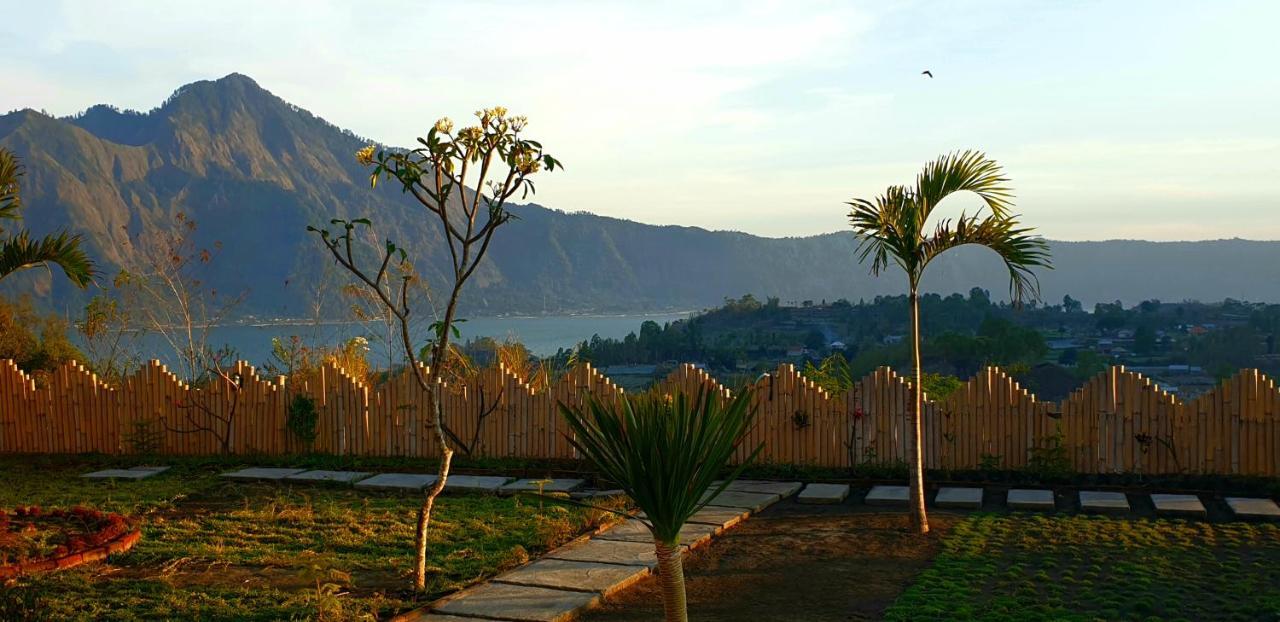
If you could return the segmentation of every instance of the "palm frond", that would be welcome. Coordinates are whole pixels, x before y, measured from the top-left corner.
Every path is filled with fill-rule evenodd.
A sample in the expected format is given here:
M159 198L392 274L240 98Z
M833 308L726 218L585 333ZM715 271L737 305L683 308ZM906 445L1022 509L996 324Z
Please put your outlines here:
M11 238L0 240L0 280L19 270L49 264L55 264L62 268L67 277L80 288L85 288L91 283L96 273L92 262L80 247L81 239L79 235L73 235L63 232L38 239L32 239L27 231L20 231Z
M979 151L967 150L947 154L927 164L917 177L913 195L918 202L923 223L938 204L951 195L960 192L971 192L978 195L995 216L1008 216L1012 205L1013 193L1007 186L1008 181L998 163Z
M571 408L561 403L560 411L573 433L567 440L607 478L623 489L645 514L645 521L657 540L673 545L678 544L680 530L690 517L709 503L707 492L738 448L755 415L750 393L745 391L724 405L719 404L713 392L701 391L694 397L678 392L670 401L658 396L625 398L616 403L604 402L589 396L584 406ZM760 451L758 446L744 462L737 466L718 491L723 490Z
M20 218L21 201L19 191L19 182L23 172L21 164L17 157L12 152L0 148L0 219L16 220ZM0 226L0 232L5 230Z
M1025 299L1039 297L1039 282L1033 271L1037 268L1051 268L1048 246L1043 238L1032 235L1030 228L1020 227L1015 216L1000 216L993 214L981 217L977 214L967 215L963 214L953 222L948 219L939 222L932 233L921 242L921 268L946 251L965 245L978 245L994 251L1004 263L1009 273L1011 301L1018 305Z
M920 226L922 222L911 198L909 190L901 186L891 186L873 202L863 199L854 199L846 203L852 207L849 217L851 224L860 241L857 251L860 263L872 258L871 272L877 276L892 263L898 265L910 275L916 272L916 267L911 260L917 253Z

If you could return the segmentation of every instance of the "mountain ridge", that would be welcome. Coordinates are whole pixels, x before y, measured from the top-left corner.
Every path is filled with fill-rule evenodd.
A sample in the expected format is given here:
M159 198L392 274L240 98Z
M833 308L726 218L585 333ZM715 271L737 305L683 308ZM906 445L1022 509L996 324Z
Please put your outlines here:
M28 110L0 116L0 144L23 157L27 223L36 232L67 228L85 235L87 248L108 276L121 264L128 231L169 224L179 211L198 221L200 241L224 243L209 282L221 291L249 291L241 312L261 316L299 316L305 292L325 278L318 267L325 255L304 229L337 218L373 217L381 235L411 249L429 284L445 280L442 240L430 221L393 188L368 189L367 174L351 155L368 141L270 93L246 75L234 74L183 86L156 108L144 113L98 104L70 117L56 118ZM900 274L874 278L854 259L854 235L842 232L773 238L735 231L676 225L654 225L582 212L568 213L532 203L512 207L521 218L503 231L462 302L470 314L656 311L705 307L744 293L781 296L784 300L857 299L902 292ZM1056 270L1041 274L1045 300L1056 301L1065 293L1085 302L1239 298L1264 301L1280 301L1280 242L1228 239L1186 242L1133 240L1051 242ZM978 249L959 249L931 268L924 289L947 293L983 286L999 296L1005 291L1003 268L995 257ZM32 292L48 307L70 311L83 302L86 296L44 273L34 272L5 283L5 292Z

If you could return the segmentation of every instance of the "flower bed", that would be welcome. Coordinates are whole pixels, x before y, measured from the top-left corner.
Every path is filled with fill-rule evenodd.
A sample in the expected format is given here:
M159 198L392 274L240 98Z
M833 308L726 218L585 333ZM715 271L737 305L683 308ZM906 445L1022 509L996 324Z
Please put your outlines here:
M0 510L0 580L20 575L68 568L103 559L110 554L124 551L132 547L140 538L140 531L132 526L123 516L81 507L46 510L36 506L14 508L11 512Z

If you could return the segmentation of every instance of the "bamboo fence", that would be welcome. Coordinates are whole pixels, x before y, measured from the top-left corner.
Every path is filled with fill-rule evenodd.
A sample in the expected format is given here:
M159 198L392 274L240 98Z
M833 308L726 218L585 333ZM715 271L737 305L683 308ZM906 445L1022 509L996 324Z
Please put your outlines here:
M191 388L154 360L113 389L76 363L67 363L39 383L7 360L0 361L0 453L217 454L225 437L228 452L239 454L283 454L310 451L340 455L434 457L440 448L429 425L428 398L408 372L371 387L328 364L305 380L260 377L248 363L238 363L239 389L216 383L209 388ZM1280 476L1280 394L1273 381L1256 370L1243 370L1200 397L1185 403L1140 375L1115 366L1088 381L1061 402L1041 402L999 369L988 367L943 401L927 400L923 412L925 465L929 469L1021 468L1057 442L1077 473L1205 473ZM905 461L911 383L887 368L875 370L842 395L831 395L802 376L792 365L783 365L750 386L758 418L738 457L763 444L760 460L773 463L834 467ZM546 390L535 391L503 367L487 368L459 386L440 385L446 421L474 456L543 459L574 458L557 405L581 403L587 394L614 401L624 397L624 391L588 365L577 366ZM316 440L307 447L286 428L287 403L294 393L313 397L317 408ZM655 387L658 392L710 390L727 399L731 392L695 366L684 365Z

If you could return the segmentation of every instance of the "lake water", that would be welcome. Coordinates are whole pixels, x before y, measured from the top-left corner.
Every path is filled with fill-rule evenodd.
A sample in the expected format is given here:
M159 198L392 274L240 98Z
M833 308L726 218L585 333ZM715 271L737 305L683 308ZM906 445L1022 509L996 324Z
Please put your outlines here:
M629 333L638 332L642 323L651 320L661 324L688 317L688 312L659 314L547 316L538 317L469 318L457 326L463 340L479 337L491 337L500 341L509 338L523 342L535 356L554 355L558 349L571 347L597 334L604 338L623 338ZM238 357L258 366L270 360L272 338L298 335L309 345L332 345L357 336L365 336L370 342L370 361L377 366L386 360L385 329L382 325L354 324L298 324L256 326L242 325L214 327L207 342L212 347L230 346L238 353ZM147 335L140 341L144 359L156 358L171 363L171 349L158 335ZM401 359L397 345L395 360ZM416 341L424 341L425 335Z

